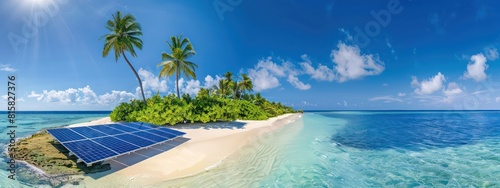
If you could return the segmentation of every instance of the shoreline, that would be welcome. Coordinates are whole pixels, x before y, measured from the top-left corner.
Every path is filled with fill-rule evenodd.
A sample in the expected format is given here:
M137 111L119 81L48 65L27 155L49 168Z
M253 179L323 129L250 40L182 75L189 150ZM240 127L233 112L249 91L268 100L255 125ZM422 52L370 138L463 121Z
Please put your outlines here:
M137 185L146 186L153 185L167 181L193 176L210 170L216 167L233 154L240 150L244 146L253 142L262 135L280 128L301 118L302 113L293 113L271 118L267 120L239 120L232 122L219 122L204 124L189 124L170 127L187 133L183 138L177 138L176 140L138 151L128 155L121 156L113 160L107 161L111 166L111 170L93 174L83 175L76 175L85 178L83 182L86 186L125 185ZM86 126L114 123L107 117L87 122L69 125L69 127Z

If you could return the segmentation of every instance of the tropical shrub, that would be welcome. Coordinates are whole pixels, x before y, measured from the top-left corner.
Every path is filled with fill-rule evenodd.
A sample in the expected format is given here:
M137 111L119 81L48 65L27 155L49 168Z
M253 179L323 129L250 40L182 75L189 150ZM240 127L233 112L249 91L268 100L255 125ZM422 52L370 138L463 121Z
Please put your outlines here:
M125 121L129 122L136 121L146 122L158 125L174 125L179 123L190 122L190 123L199 122L205 123L219 121L233 121L238 119L245 120L263 120L280 115L294 112L292 108L284 106L280 103L270 102L258 95L258 100L252 100L252 97L247 97L249 100L241 100L222 97L215 95L211 96L207 94L199 95L194 98L188 95L184 95L180 98L172 95L161 97L158 94L146 100L146 104L138 100L133 100L128 103L122 103L113 110L110 115L112 121Z

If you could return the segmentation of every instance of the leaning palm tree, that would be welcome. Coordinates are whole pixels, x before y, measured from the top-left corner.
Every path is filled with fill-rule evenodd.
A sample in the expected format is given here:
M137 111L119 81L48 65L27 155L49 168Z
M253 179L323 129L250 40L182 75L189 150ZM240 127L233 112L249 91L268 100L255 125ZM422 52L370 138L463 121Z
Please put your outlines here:
M137 57L137 55L134 48L142 49L143 43L139 37L142 36L141 26L131 14L127 14L123 16L120 11L117 11L116 14L113 14L113 19L107 21L106 28L110 33L103 36L100 38L104 38L104 42L105 42L102 54L103 57L107 57L110 51L113 50L114 52L116 62L121 55L132 70L138 80L144 102L146 103L142 82L137 72L132 65L126 56L125 52L129 52L132 57Z
M167 43L171 51L171 53L162 52L162 59L164 61L157 65L162 67L162 68L158 77L171 76L175 73L176 77L176 85L177 95L180 99L179 84L179 79L182 73L188 78L196 79L195 69L199 67L197 65L187 60L190 57L196 54L190 41L188 38L182 38L182 34L181 36L171 36L171 42L167 41Z

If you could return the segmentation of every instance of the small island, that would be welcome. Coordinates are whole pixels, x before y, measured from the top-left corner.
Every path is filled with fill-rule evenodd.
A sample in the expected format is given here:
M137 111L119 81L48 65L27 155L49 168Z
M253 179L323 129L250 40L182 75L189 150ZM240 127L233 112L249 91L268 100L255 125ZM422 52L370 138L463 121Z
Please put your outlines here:
M139 82L142 99L133 99L128 102L124 102L115 107L110 114L110 122L145 122L160 126L174 126L178 124L194 124L198 125L213 122L232 122L238 120L266 120L286 114L301 112L279 102L273 102L266 99L259 93L253 93L253 79L246 74L235 75L229 71L216 79L211 87L200 88L195 96L185 93L181 95L179 88L179 79L183 76L196 79L195 69L199 66L187 59L196 54L190 40L181 36L172 36L168 42L170 53L165 52L161 54L163 61L157 65L162 68L158 77L175 76L177 95L171 94L161 96L159 92L147 99L144 93L141 79L125 54L128 51L132 57L136 57L135 48L142 49L141 28L132 15L122 15L119 11L105 24L110 33L103 36L104 40L103 57L107 56L111 51L114 55L117 62L121 56L132 70ZM59 143L44 129L30 137L18 140L15 145L15 149L11 153L15 160L23 161L40 169L53 185L58 186L64 181L49 179L56 177L89 174L111 170L111 165L99 163L88 167L82 163L77 163L77 157L69 155L69 151ZM255 127L271 126L271 122L267 125L259 125Z

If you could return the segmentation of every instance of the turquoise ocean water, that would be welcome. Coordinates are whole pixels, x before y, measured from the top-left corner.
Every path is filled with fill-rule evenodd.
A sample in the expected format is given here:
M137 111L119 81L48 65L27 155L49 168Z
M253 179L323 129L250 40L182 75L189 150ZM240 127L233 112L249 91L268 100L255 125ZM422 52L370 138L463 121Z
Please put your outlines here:
M303 114L302 118L282 128L262 136L210 170L195 176L164 182L153 187L500 187L500 111L355 111L343 112L336 111L332 112L308 112ZM106 115L98 114L38 114L30 116L19 116L19 124L25 123L22 133L27 135L44 127L56 126L91 120ZM0 171L2 187L15 187L11 181L6 181L6 172ZM7 168L5 164L0 164L1 169Z
M302 119L264 137L210 171L195 176L168 182L160 186L177 187L181 186L192 187L352 187L356 188L365 187L500 187L500 111L477 111L463 112L441 111L399 111L373 112L363 111L361 112L315 112L305 113Z

